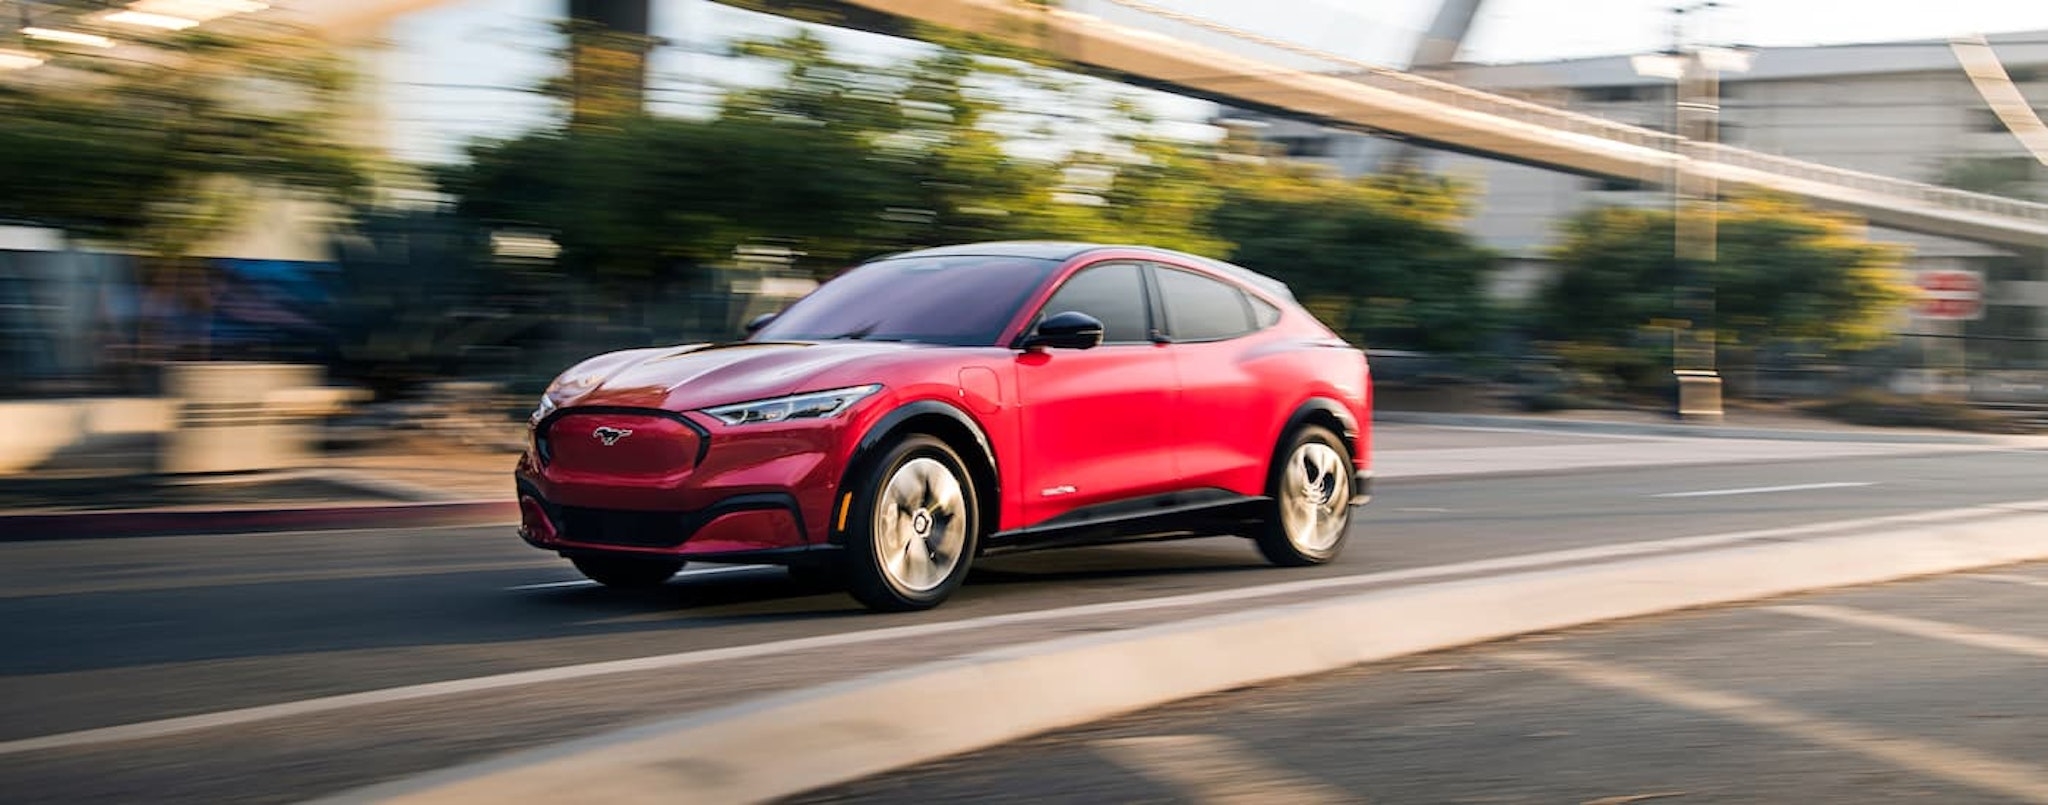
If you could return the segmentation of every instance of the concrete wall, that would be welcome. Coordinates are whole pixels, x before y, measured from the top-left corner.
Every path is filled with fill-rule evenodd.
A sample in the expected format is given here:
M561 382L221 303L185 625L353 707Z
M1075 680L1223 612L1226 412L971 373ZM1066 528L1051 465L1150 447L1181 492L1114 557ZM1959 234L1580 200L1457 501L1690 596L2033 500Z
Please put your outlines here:
M133 441L169 432L174 427L179 403L175 400L151 398L107 398L36 401L0 401L0 476L21 473L61 461L65 452L98 453L106 451L111 444Z

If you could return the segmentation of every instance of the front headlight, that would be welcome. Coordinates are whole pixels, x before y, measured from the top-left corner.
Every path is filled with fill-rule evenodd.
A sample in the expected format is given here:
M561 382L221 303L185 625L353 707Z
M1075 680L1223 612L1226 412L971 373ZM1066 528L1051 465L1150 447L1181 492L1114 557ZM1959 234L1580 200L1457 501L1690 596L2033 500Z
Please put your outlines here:
M559 407L550 394L544 394L537 408L530 414L529 423L536 426Z
M704 409L705 413L717 418L728 425L737 425L783 421L794 419L821 419L833 417L847 410L860 400L882 389L882 384L807 393Z

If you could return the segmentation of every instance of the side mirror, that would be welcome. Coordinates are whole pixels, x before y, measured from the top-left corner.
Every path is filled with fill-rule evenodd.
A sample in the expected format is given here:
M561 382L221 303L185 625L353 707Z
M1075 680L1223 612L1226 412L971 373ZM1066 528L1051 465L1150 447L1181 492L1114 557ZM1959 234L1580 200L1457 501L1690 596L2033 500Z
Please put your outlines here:
M1087 314L1075 311L1066 311L1051 315L1040 322L1033 332L1024 339L1022 346L1027 349L1035 347L1070 349L1089 349L1101 344L1104 334L1104 326L1101 321Z
M744 329L747 334L751 335L764 327L775 319L779 314L779 312L772 312L762 314L751 319L744 325Z

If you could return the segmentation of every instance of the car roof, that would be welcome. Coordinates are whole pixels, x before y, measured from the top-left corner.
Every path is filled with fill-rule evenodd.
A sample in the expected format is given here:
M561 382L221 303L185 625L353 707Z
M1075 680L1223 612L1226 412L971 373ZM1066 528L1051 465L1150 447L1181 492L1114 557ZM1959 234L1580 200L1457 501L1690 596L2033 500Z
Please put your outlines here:
M892 254L877 258L877 261L913 257L968 256L1017 257L1065 261L1098 251L1130 251L1153 254L1179 262L1198 266L1256 287L1291 301L1295 298L1284 282L1237 265L1214 259L1172 250L1138 245L1122 245L1069 241L995 241L945 246Z

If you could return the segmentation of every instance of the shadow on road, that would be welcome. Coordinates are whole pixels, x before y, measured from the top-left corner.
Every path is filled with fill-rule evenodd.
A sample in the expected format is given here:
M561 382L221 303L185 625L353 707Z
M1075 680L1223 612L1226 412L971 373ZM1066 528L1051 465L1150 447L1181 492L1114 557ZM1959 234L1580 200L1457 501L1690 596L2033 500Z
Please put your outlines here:
M623 591L591 586L535 587L532 569L207 584L201 576L191 586L0 598L0 639L11 648L0 655L0 676L38 675L210 661L306 657L331 653L519 643L589 645L581 658L593 660L967 617L1113 599L1186 591L1210 575L1255 572L1265 568L1248 544L1228 540L1076 549L992 558L976 570L955 600L932 612L893 616L868 614L836 588L793 580L777 567L698 576L684 575L655 590ZM625 634L667 639L606 640Z

